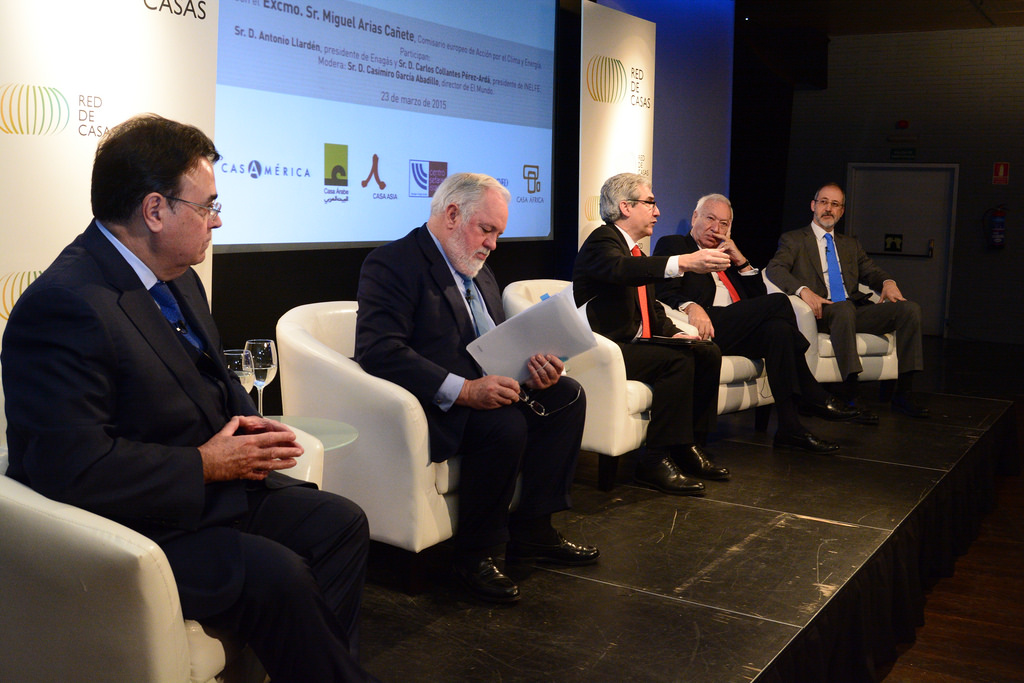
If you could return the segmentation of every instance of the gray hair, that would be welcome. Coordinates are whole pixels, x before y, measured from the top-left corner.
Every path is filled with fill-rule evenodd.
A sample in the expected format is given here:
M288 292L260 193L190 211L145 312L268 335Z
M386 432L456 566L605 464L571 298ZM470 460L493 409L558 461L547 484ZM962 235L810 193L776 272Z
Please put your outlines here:
M641 175L632 173L621 173L606 180L601 189L600 204L600 216L607 223L614 223L622 218L622 214L619 208L620 201L636 199L637 190L641 186L652 187L650 179Z
M705 205L711 202L720 202L725 204L729 207L731 215L731 219L734 219L734 209L729 199L724 195L716 193L712 193L701 197L698 201L695 208L695 213L700 214Z
M431 216L442 215L448 205L454 204L459 207L463 223L474 214L484 194L489 190L495 190L508 204L511 198L509 191L498 181L494 178L485 174L473 173L458 173L447 177L436 190L431 202Z

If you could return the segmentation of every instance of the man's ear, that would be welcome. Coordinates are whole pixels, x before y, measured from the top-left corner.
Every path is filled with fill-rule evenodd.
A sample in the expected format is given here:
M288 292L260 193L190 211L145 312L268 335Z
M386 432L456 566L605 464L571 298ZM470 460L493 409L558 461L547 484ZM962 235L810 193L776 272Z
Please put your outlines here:
M458 205L452 203L447 206L445 210L446 224L446 228L453 229L459 225L460 209Z
M145 196L141 203L140 214L150 232L155 233L161 232L163 228L162 215L163 211L169 210L168 200L161 193L152 192Z

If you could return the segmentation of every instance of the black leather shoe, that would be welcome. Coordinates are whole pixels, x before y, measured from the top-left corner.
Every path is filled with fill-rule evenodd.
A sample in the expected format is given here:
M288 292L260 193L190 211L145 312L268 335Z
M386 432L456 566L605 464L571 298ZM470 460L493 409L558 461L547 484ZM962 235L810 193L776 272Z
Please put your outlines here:
M577 544L564 538L561 533L556 532L559 540L557 544L541 544L524 541L511 540L507 545L506 552L506 562L514 563L537 562L565 566L581 566L596 563L601 551L596 547Z
M520 597L518 586L496 567L491 557L457 559L453 564L453 572L474 597L490 602L505 603L510 603L518 601Z
M879 421L879 416L875 413L865 408L858 408L858 415L851 421L855 423L867 425L878 425Z
M915 418L921 419L930 417L930 412L927 408L918 405L911 400L909 396L894 396L891 402L891 407L893 411Z
M833 396L829 396L823 405L807 403L801 405L800 410L801 414L817 416L832 421L847 421L855 419L861 412L857 407L847 404Z
M839 450L840 446L836 443L821 439L809 432L799 434L788 434L776 433L773 442L774 447L784 447L795 448L818 454L828 454L833 453Z
M714 480L727 480L731 474L727 468L715 465L699 445L691 444L686 446L673 449L672 458L681 471L692 476Z
M673 495L704 495L704 483L685 477L668 455L652 462L642 460L637 464L634 477L636 482Z

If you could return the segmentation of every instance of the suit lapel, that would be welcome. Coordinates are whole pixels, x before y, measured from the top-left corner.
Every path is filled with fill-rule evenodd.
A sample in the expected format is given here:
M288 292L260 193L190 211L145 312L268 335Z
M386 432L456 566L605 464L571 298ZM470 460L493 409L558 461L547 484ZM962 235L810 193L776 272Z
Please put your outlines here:
M430 265L429 271L438 289L442 294L447 302L460 335L466 345L476 337L475 328L464 298L464 293L456 283L449 266L433 241L428 229L424 225L419 230L417 236L420 247Z
M858 291L859 274L856 259L856 250L852 242L852 238L835 233L834 236L835 241L845 288L848 296L852 293Z
M213 429L219 429L222 425L215 406L210 406L204 398L201 388L202 379L194 363L183 348L175 333L168 324L152 296L145 288L132 268L93 224L85 233L85 246L96 261L110 285L120 291L118 304L127 319L131 323L193 402L202 409ZM208 337L207 331L200 325L202 336Z
M806 264L808 271L814 275L819 285L820 291L824 291L827 297L828 287L824 279L825 264L821 260L821 253L812 227L810 225L805 229L804 236L805 244L802 250L806 258Z
M704 297L706 297L706 305L702 305L700 301L696 303L706 309L714 306L717 285L713 274L709 272L704 274L690 273L683 277L696 276L699 280ZM692 235L687 234L683 236L684 238L684 244L688 253L694 253L700 249Z

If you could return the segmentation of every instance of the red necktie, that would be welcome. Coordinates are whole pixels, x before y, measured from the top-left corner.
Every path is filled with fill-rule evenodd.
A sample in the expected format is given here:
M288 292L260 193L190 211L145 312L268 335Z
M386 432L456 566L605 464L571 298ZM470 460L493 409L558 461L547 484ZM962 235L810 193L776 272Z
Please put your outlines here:
M638 292L639 302L641 311L642 325L641 337L646 338L651 338L651 332L647 298L646 286L640 286L637 288ZM630 253L635 257L639 257L642 255L638 245L634 245Z
M723 270L717 274L722 283L728 291L731 298L732 302L736 302L740 300L740 297L737 291Z

